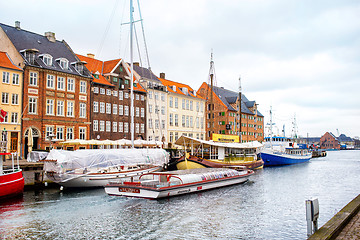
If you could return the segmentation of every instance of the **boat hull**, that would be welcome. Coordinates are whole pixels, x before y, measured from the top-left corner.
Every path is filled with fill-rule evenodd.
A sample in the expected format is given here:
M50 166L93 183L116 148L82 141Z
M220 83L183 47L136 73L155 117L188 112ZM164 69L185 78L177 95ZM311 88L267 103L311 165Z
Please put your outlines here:
M55 181L59 184L65 187L70 188L88 188L103 187L109 183L109 181L117 180L121 179L122 180L126 180L130 181L132 177L132 179L137 179L140 175L153 172L158 171L162 169L162 167L157 166L149 168L123 172L107 173L96 173L85 175L68 174L65 180L61 181Z
M180 170L190 169L201 168L227 168L227 167L231 168L235 166L242 166L248 168L246 169L255 170L262 168L264 163L263 160L245 161L223 162L217 161L213 161L199 158L194 156L190 156L189 158L185 160L185 157L180 158L176 163L177 169Z
M9 173L1 175L0 176L0 198L2 198L14 196L18 195L22 193L24 188L24 179L21 170L18 171Z
M243 183L248 181L249 174L245 176L240 176L227 179L223 179L215 181L207 182L201 182L190 184L186 184L182 186L177 186L155 189L127 186L126 185L122 186L105 186L105 192L109 195L122 196L131 197L151 199L155 199L166 198L174 196L198 192L233 185Z
M264 162L264 166L272 166L289 165L307 162L311 159L311 154L303 155L293 155L281 153L272 153L262 152L261 154L261 158L262 158Z

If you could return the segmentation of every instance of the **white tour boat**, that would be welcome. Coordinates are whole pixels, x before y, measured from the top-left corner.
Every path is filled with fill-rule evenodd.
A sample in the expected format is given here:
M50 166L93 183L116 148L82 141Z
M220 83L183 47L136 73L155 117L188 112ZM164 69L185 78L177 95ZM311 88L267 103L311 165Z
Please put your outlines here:
M245 168L238 170L223 168L198 168L198 169L176 170L178 171L158 172L143 174L138 181L122 182L114 182L110 181L105 187L106 194L113 195L142 198L151 199L156 199L197 192L217 188L246 182L249 176L253 174L253 171Z
M164 149L152 149L90 149L71 151L52 149L44 162L44 169L47 177L51 180L65 187L102 187L108 184L109 180L114 180L119 179L129 181L133 179L137 179L143 174L162 170L168 162L169 155Z

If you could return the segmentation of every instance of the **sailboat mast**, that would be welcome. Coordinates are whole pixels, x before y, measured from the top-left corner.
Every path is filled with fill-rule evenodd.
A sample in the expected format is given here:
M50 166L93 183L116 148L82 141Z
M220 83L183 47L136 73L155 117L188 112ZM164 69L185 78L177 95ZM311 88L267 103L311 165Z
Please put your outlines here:
M130 126L131 136L131 147L134 148L134 95L133 93L134 89L134 84L133 80L134 76L133 65L133 30L134 28L133 23L134 25L133 13L134 9L133 8L133 0L130 0L130 53L131 73L130 79L131 89L130 97L131 101L130 110L131 122Z
M241 95L242 90L241 85L241 77L239 77L239 130L240 144L242 141L242 120L241 105L242 101L241 103L242 96Z
M212 134L213 124L213 78L214 74L213 67L214 64L213 59L213 53L211 53L210 71L210 82L211 86L210 97L210 128L209 127L210 135L210 139L212 138Z

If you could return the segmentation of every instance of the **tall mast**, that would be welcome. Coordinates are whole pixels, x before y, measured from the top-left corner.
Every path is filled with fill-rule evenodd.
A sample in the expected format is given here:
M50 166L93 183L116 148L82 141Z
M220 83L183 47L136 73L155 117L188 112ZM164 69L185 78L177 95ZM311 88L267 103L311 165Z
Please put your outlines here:
M210 139L212 136L211 132L212 134L213 124L213 86L214 68L213 53L211 52L210 70L210 84L211 88L210 97L210 129L209 127L210 135Z
M133 17L133 10L134 12L133 5L133 0L130 0L130 53L131 73L130 80L131 88L131 92L130 96L131 102L130 108L131 122L130 128L131 134L131 147L134 148L134 95L133 93L134 89L133 77L134 79L133 66L133 33L134 25L133 27L134 22Z
M273 123L272 118L272 106L270 106L270 138L271 150L273 146L272 145L272 139L273 135L272 128Z
M240 144L242 141L242 121L241 106L242 101L241 103L242 96L241 95L242 90L241 85L241 75L239 78L239 130Z

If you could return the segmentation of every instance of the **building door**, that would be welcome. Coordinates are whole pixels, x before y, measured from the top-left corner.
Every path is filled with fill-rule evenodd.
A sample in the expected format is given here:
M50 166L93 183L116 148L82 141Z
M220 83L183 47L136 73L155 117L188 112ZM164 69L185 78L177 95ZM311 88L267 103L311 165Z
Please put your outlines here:
M17 152L18 148L18 132L11 132L11 136L10 149L11 152Z

